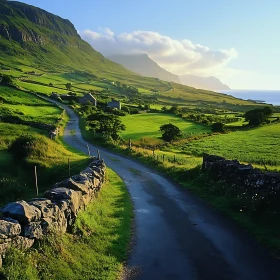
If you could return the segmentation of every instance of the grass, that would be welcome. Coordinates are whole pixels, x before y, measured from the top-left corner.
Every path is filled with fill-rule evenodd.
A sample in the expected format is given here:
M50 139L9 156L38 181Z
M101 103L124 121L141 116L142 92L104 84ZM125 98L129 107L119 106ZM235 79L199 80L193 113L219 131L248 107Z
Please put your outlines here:
M164 124L171 123L177 126L181 129L183 133L190 133L195 134L199 133L208 132L209 129L201 125L195 124L191 122L185 121L178 117L173 115L157 113L149 113L145 114L129 115L121 118L122 122L126 127L126 131L122 132L121 136L125 139L139 140L139 139L144 137L155 138L160 138L162 133L159 130L160 126Z
M49 105L50 103L38 98L34 98L34 95L23 91L21 90L16 89L12 87L2 86L0 86L0 98L2 98L8 103L26 105L31 105L35 106L42 105Z
M54 141L42 135L38 134L38 130L32 129L26 126L13 125L9 125L3 129L12 128L14 133L5 138L1 137L0 158L0 167L1 171L0 180L0 205L4 205L6 203L22 199L30 199L36 195L35 191L34 176L34 166L37 166L39 191L39 195L43 195L44 191L48 189L58 181L65 179L69 176L68 165L68 161L69 159L72 174L79 171L88 164L88 158L82 154L78 154L74 151L69 150L58 141ZM25 159L17 158L15 154L8 152L7 148L13 140L17 138L20 130L24 135L28 134L36 139L33 141L31 153Z
M55 88L45 85L41 85L28 82L18 81L16 81L16 84L22 88L26 90L32 91L33 92L42 93L47 95L51 95L52 92L55 92L61 94L67 94L69 91L65 89L61 89Z
M36 106L36 107L24 105L17 105L3 104L0 109L0 114L1 112L3 117L3 115L10 116L17 116L26 121L34 121L43 123L48 124L56 125L58 121L61 117L61 112L63 111L59 108L52 105L48 106Z
M58 279L78 279L113 280L118 279L123 270L123 264L126 259L130 238L130 234L132 215L132 204L125 186L121 179L112 170L108 170L107 181L100 192L96 199L87 207L86 211L80 212L74 226L74 234L66 234L63 236L50 236L44 241L39 243L37 248L27 252L11 251L4 260L4 265L1 271L4 276L12 280L23 279L33 280Z
M264 163L268 165L280 167L280 161L279 157L280 149L280 124L272 124L248 130L232 132L227 134L220 134L204 138L186 143L182 146L180 146L180 150L185 153L200 156L205 152L211 154L223 156L229 159L236 159L243 162L262 164Z

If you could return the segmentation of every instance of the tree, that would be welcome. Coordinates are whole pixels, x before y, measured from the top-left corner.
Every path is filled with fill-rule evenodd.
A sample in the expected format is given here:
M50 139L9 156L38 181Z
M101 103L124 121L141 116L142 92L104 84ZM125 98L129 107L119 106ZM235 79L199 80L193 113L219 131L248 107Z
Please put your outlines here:
M2 84L8 85L12 85L13 83L12 77L8 75L3 75L0 80Z
M212 126L212 131L215 132L224 132L224 124L220 122L215 122L217 123L213 123Z
M87 124L90 128L94 132L103 134L106 138L110 138L110 137L114 140L120 139L119 138L119 134L117 134L121 131L123 131L126 129L125 125L121 123L121 121L119 117L111 114L103 114L97 113L89 116L88 115L87 121L88 119Z
M65 85L67 90L70 90L72 86L72 84L70 83L66 83Z
M244 115L245 120L249 122L249 125L259 125L263 123L268 121L268 118L272 115L273 111L272 111L271 107L265 107L261 109L255 109L247 111Z
M182 136L182 133L180 129L176 126L170 123L169 124L165 124L160 127L160 131L162 131L163 132L162 137L162 139L168 142L170 142L179 138Z
M170 113L175 114L178 112L179 108L178 106L173 106L169 109Z

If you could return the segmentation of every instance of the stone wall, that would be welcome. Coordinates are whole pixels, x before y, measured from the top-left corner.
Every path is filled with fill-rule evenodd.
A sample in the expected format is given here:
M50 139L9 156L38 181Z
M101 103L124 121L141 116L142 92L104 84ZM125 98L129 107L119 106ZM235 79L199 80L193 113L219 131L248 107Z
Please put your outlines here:
M54 231L62 234L70 230L80 210L84 210L87 204L94 198L96 193L100 190L105 179L105 175L106 167L103 161L98 159L94 158L87 168L82 171L78 174L56 184L49 190L44 193L44 198L35 198L28 202L22 200L10 203L5 206L1 209L0 228L0 268L2 263L2 259L9 248L14 246L20 249L27 249L31 247L37 239L40 239L50 231Z
M225 158L213 155L204 154L203 161L202 170L210 173L214 179L219 180L224 180L229 183L233 183L241 189L248 190L254 190L254 193L256 193L263 199L272 196L280 195L280 173L276 172L263 172L249 164L250 165L241 164L236 160L226 160Z

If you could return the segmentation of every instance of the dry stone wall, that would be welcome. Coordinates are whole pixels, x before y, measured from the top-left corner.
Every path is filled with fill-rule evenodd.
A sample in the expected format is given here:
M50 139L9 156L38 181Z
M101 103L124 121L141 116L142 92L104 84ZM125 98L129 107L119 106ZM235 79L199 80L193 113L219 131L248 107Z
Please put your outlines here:
M1 209L0 228L0 268L2 263L2 259L7 251L12 246L21 249L27 249L31 247L37 239L41 239L45 235L52 231L62 234L71 229L80 210L84 210L87 204L94 198L96 193L100 190L105 179L106 167L103 160L93 158L89 166L78 174L56 184L49 190L45 192L44 198L35 198L28 202L22 200L10 203L5 206Z
M256 193L263 199L274 196L280 195L280 173L276 172L263 172L249 164L247 165L239 163L237 160L227 160L224 158L219 156L213 155L204 154L203 159L202 170L208 172L217 180L225 180L226 182L233 183L241 189L245 191L252 190Z

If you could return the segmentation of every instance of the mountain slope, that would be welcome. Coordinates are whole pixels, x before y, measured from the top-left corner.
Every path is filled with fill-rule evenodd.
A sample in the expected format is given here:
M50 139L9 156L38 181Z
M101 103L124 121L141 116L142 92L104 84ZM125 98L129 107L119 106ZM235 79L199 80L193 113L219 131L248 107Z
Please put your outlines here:
M114 55L107 57L111 60L122 65L126 68L132 71L141 75L151 77L158 78L162 80L171 82L180 83L180 80L178 76L171 73L162 68L155 62L152 59L151 60L147 54L136 54L134 55Z
M20 2L0 0L0 66L7 66L16 65L20 69L24 69L26 65L45 71L60 71L85 70L99 75L103 72L114 74L116 73L130 76L134 75L123 67L112 62L93 49L89 44L82 40L71 22L43 10Z
M193 75L187 74L185 75L181 75L179 76L181 81L183 85L187 85L193 87L201 89L210 90L229 90L230 88L226 85L221 82L218 78L212 76L208 77L201 77Z
M56 83L56 90L64 88L66 82L81 82L80 78L75 78L76 72L84 72L88 84L79 85L80 90L95 90L103 82L103 88L110 90L114 81L118 81L125 86L132 86L138 88L148 99L167 104L189 105L190 101L197 106L203 103L217 108L217 102L223 107L233 108L231 104L254 105L253 103L238 100L222 94L201 90L175 83L163 81L158 78L145 77L132 72L106 58L96 51L87 43L81 39L71 22L40 9L20 2L0 0L0 75L7 72L15 78L17 85L28 90L45 93L53 91L53 87L47 86ZM93 81L89 81L89 77L93 77L92 73L98 77ZM69 79L69 73L74 74ZM36 73L30 76L29 73Z

